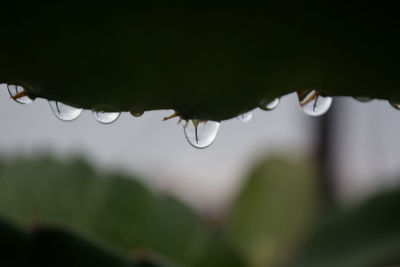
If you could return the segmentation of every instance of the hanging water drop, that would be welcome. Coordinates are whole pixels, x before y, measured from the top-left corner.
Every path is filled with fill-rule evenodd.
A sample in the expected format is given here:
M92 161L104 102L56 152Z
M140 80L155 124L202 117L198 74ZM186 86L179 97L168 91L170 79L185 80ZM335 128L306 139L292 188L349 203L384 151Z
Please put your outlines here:
M301 108L302 108L305 113L311 116L318 116L322 115L328 111L332 103L332 97L326 96L321 95L320 93L315 90L311 90L313 91L300 91L298 92L298 96Z
M355 97L353 98L360 102L364 103L372 101L372 98L365 96L361 96L359 97Z
M93 111L93 114L96 120L101 123L105 124L109 124L112 123L118 119L120 115L120 112L109 112Z
M396 109L400 110L400 103L398 102L389 101L390 105Z
M220 122L210 121L190 120L186 121L183 127L186 138L189 143L196 148L205 148L211 145L215 141L218 131L220 127Z
M263 110L268 111L275 109L279 104L280 103L280 99L279 98L275 98L274 100L270 102L270 101L265 100L265 99L260 102L259 108Z
M131 115L135 117L141 117L144 113L144 111L140 110L131 109L130 112Z
M62 103L57 101L49 101L50 106L53 112L56 116L58 118L61 120L66 121L71 121L77 118L82 113L82 109L76 108Z
M253 117L253 113L250 111L239 115L238 117L237 115L237 119L238 119L243 122L249 122Z
M7 85L7 87L9 94L12 99L18 103L23 104L29 104L33 102L34 100L28 96L26 92L22 86L16 85Z

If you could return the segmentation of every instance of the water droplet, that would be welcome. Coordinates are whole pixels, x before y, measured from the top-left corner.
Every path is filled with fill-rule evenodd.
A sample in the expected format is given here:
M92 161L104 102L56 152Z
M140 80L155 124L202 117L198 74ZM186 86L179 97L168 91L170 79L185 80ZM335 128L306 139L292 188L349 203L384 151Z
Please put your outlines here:
M270 102L270 101L265 100L265 99L260 102L259 108L263 110L268 111L275 109L279 104L280 103L280 99L279 98L275 98L274 100Z
M318 116L322 115L328 111L332 103L332 97L327 96L323 96L318 92L315 90L313 90L309 92L307 91L302 91L298 92L298 96L300 104L300 105L305 113L311 116Z
M392 105L390 106L392 106L396 109L400 110L400 103L391 101L388 102Z
M240 121L244 122L248 122L253 118L253 114L250 110L250 112L248 112L241 114L238 116L237 117Z
M218 131L220 127L220 122L210 121L190 120L185 122L184 126L184 131L186 138L190 144L196 148L205 148L211 145L215 141Z
M120 114L119 112L109 112L93 111L93 114L96 120L101 123L105 124L109 124L115 121L119 118Z
M9 94L12 99L18 103L23 104L29 104L33 102L34 100L29 97L23 87L18 85L7 85L7 87Z
M361 96L359 97L355 97L353 98L357 100L357 101L365 103L368 102L372 101L372 98L365 96Z
M77 118L82 113L82 109L76 108L62 103L57 101L49 101L50 106L53 112L60 120L67 121L71 121Z
M132 116L137 117L141 117L144 113L144 111L131 110L130 113Z

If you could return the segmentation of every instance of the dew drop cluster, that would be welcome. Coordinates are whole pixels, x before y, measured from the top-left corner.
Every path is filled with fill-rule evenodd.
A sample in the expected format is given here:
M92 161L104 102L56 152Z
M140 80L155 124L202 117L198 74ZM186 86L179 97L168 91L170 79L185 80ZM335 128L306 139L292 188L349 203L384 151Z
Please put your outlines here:
M48 102L51 110L55 116L59 119L63 121L72 121L78 118L82 113L84 109L71 106L58 101L49 100ZM29 104L35 100L29 96L26 92L22 86L16 85L12 85L8 84L7 87L11 99L20 104ZM120 116L120 112L106 112L93 110L92 112L95 119L99 122L103 124L109 124L117 120ZM139 114L137 112L134 116L140 117L143 113Z
M208 147L215 142L221 123L216 121L191 119L193 120L186 120L183 124L183 128L185 136L190 145L200 149ZM322 94L315 90L301 90L297 92L300 107L304 113L310 116L320 116L326 113L332 105L333 98ZM52 111L57 118L63 121L72 121L78 118L82 114L83 109L75 107L56 101L48 101ZM28 95L22 86L9 84L7 86L10 97L16 102L20 104L31 104L35 99ZM108 112L93 110L92 112L94 117L99 123L106 124L110 124L116 121L120 116L121 112ZM280 98L276 98L271 101L266 99L259 103L260 110L270 111L276 108L280 102ZM247 122L251 121L253 114L251 110L238 115L237 119L243 122ZM133 109L130 112L133 117L140 117L145 112ZM356 97L357 101L366 102L373 100L368 97ZM400 110L400 103L390 101L390 104L395 108ZM179 112L175 112L170 118L179 116Z

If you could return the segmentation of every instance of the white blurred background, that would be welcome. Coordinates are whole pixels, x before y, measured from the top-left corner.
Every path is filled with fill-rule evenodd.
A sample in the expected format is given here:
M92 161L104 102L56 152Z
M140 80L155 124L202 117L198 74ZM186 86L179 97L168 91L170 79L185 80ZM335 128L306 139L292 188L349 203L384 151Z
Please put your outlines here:
M260 157L277 154L295 158L307 157L313 153L318 134L318 123L321 118L311 118L302 113L299 107L296 94L292 94L282 97L280 105L274 110L268 112L256 109L252 120L246 123L233 119L223 122L216 140L212 146L203 150L196 149L189 145L184 136L182 125L177 125L177 118L163 123L162 117L172 114L172 111L157 111L147 112L140 118L133 117L128 113L123 113L117 121L110 125L102 125L95 120L90 111L84 111L79 118L71 122L60 121L52 113L46 100L40 99L29 105L20 105L10 99L5 84L0 84L0 156L4 161L22 155L34 155L38 153L49 153L62 157L81 156L87 159L98 168L108 171L123 171L139 176L144 182L159 191L174 194L199 211L211 213L217 213L225 209L234 197L243 180ZM335 98L331 112L334 112L332 164L339 199L344 203L354 203L377 191L398 183L400 176L400 111L393 108L385 101L374 100L367 103L361 103L351 98Z

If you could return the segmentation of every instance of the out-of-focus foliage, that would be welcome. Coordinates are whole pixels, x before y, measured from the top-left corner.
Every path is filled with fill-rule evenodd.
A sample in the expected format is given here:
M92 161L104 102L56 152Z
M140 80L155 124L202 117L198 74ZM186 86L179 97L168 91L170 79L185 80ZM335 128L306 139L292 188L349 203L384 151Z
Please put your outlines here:
M235 242L245 253L251 266L263 267L275 265L287 261L298 247L298 243L308 229L314 217L318 204L316 184L316 175L312 167L305 162L299 163L275 159L262 161L253 172L232 210L230 230L230 234Z
M178 201L154 194L131 178L120 175L113 175L103 176L96 173L83 162L77 161L66 164L48 158L31 161L27 160L18 160L0 167L0 214L14 222L26 228L37 227L44 225L56 225L86 232L104 242L112 244L117 248L139 254L159 254L176 262L191 266L203 266L202 262L207 262L207 266L226 266L234 262L236 266L241 266L241 258L225 239L216 236L204 226L200 219L191 211ZM217 252L219 257L209 257Z
M121 254L94 244L76 236L76 235L68 232L50 228L38 228L31 232L24 232L0 220L0 266L9 267L52 267L56 266L61 267L139 267L177 267L177 265L157 262L157 259L136 259L132 256L125 256Z
M47 158L40 158L35 160L18 160L0 165L0 216L12 224L0 223L0 266L27 266L27 260L33 266L174 266L170 262L185 266L245 266L258 267L279 266L302 267L335 267L396 266L400 261L400 216L398 210L400 199L400 190L379 196L360 206L349 209L319 212L319 201L314 168L307 161L297 162L275 159L261 162L253 172L233 206L224 228L211 230L205 227L200 218L175 199L158 196L128 177L121 175L99 175L81 161L63 163Z
M400 266L400 214L399 210L400 196L400 190L398 190L377 196L361 206L352 209L335 211L323 218L322 222L317 225L309 241L297 260L290 266L297 267L335 267L339 266L344 267L359 267Z

